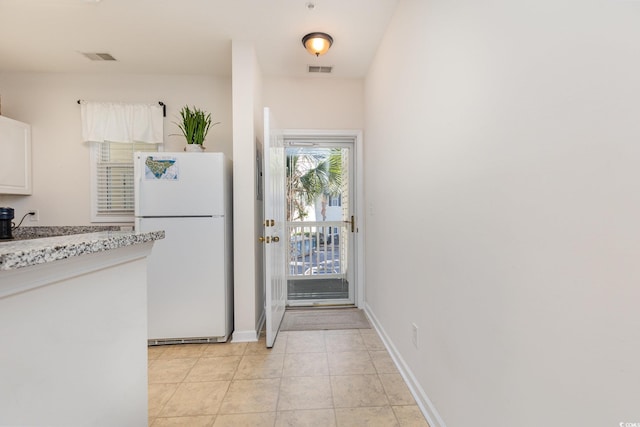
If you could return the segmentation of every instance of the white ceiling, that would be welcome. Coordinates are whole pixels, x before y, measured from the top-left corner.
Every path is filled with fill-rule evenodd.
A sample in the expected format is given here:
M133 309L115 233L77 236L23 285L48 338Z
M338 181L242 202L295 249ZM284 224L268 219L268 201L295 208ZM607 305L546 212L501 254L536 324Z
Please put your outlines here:
M98 2L83 0L0 0L0 72L67 72L134 73L231 75L231 40L253 41L263 74L268 76L307 77L307 65L334 65L333 77L359 78L364 76L399 0L102 0ZM334 45L326 55L316 58L304 50L300 38L312 31L328 32L334 39ZM116 58L118 62L91 62L79 52L108 52ZM316 7L310 11L306 4L312 1Z

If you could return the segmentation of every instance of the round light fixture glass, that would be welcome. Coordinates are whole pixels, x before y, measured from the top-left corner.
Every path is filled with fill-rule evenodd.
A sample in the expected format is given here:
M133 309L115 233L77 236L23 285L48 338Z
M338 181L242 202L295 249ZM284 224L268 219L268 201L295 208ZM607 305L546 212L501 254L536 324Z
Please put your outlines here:
M333 38L329 35L325 33L319 32L315 32L305 35L302 39L302 43L306 50L317 57L327 52L331 46L333 42Z

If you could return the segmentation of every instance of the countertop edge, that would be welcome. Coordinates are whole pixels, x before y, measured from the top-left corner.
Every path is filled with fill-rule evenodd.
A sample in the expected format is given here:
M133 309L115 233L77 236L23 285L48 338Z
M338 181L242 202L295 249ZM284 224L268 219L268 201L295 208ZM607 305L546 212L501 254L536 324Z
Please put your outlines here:
M160 230L149 232L121 231L105 231L43 238L0 243L0 271L7 271L94 253L112 250L124 247L162 239L165 237L165 232Z

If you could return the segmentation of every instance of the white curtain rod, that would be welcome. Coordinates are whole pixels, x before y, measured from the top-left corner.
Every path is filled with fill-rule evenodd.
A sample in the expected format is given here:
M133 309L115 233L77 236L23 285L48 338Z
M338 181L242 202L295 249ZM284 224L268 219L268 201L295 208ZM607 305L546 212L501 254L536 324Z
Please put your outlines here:
M166 106L163 101L159 101L158 103L163 109L163 117L166 117ZM81 99L77 100L77 103L80 104L84 101L83 100L79 100Z

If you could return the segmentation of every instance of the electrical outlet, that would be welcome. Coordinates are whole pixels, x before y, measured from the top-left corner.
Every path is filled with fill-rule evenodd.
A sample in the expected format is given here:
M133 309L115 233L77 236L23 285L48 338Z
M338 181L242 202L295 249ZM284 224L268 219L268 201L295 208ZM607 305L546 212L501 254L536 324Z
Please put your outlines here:
M39 221L39 210L35 209L33 209L28 212L33 213L35 214L29 215L29 219L31 222L35 222Z
M412 323L412 342L415 348L417 349L418 347L418 326L414 323Z

